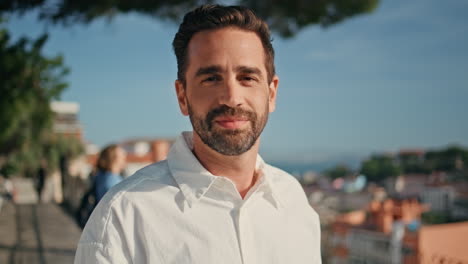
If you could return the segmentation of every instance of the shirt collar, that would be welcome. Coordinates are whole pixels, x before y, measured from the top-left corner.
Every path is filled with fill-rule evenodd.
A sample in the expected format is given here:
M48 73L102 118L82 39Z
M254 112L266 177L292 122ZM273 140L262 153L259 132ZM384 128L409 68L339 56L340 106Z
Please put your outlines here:
M190 208L203 197L213 184L220 177L214 175L204 168L192 152L193 147L192 140L192 132L183 132L177 139L170 149L167 158L168 165L171 172L186 200ZM274 187L270 178L268 166L258 154L256 162L256 170L260 173L256 183L252 188L263 188L265 198L272 203L275 208L280 208L281 204L274 190Z

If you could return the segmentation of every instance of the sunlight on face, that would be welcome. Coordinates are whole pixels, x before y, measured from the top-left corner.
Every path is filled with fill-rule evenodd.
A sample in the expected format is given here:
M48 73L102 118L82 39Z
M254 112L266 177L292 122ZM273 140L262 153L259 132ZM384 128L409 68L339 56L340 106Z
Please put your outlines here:
M225 28L216 30L198 32L191 40L188 48L189 60L186 76L186 88L182 91L178 91L179 103L184 114L189 115L195 132L206 145L218 152L225 155L239 155L249 150L257 141L267 122L269 113L274 110L277 80L268 85L264 51L260 40L255 33L233 28ZM181 97L179 93L184 93Z

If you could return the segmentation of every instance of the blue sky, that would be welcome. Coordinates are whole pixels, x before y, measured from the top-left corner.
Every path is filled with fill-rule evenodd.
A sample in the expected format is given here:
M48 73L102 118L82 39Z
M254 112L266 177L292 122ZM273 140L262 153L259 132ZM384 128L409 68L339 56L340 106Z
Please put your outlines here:
M390 151L412 147L434 148L456 143L468 146L468 18L468 1L454 0L441 1L431 0L382 0L376 12L348 20L341 24L324 29L314 26L304 29L293 39L283 39L275 35L273 44L277 54L276 65L280 80L277 110L273 113L262 137L262 153L274 159L315 159L338 153L368 153L372 151ZM189 120L181 115L177 105L173 84L176 77L176 62L170 45L177 28L175 24L137 15L117 16L110 24L104 18L87 26L79 25L67 28L48 25L50 37L45 49L47 55L62 53L72 73L66 78L71 84L61 99L81 103L80 119L84 126L85 136L88 140L99 145L135 137L175 137L183 130L191 130ZM46 29L43 23L38 23L34 14L28 14L22 17L11 17L7 25L14 36L37 36Z

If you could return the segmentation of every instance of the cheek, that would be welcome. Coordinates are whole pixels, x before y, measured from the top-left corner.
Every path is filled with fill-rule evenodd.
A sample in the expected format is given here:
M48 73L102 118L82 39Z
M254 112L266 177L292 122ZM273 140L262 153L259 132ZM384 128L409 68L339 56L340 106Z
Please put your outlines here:
M194 112L201 113L207 112L210 108L212 108L215 101L216 96L212 93L200 93L202 92L194 94L189 95L187 99L189 104Z
M268 92L261 92L263 93L258 93L255 97L255 104L257 109L263 111L266 109L269 109L271 106L271 101L269 98Z

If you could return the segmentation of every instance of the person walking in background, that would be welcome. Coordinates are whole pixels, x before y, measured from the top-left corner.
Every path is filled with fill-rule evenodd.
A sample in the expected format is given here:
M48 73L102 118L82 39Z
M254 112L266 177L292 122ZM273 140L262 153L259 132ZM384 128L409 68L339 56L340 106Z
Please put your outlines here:
M84 227L97 204L108 191L110 189L119 182L123 180L122 176L120 174L126 166L126 153L122 148L117 145L109 145L100 152L94 171L89 176L90 187L83 196L75 217L78 224L82 229Z
M106 147L100 152L97 162L96 167L96 174L94 178L95 184L95 189L96 203L100 201L101 199L109 189L118 183L123 179L120 174L126 166L126 152L119 146L114 144Z
M37 171L36 188L38 200L39 203L42 202L42 194L44 189L47 173L47 168L46 170L47 164L46 166L47 163L44 159L40 161L40 166Z
M2 206L3 200L10 201L15 201L15 190L13 185L10 179L9 180L9 176L2 176L0 173L0 212Z

